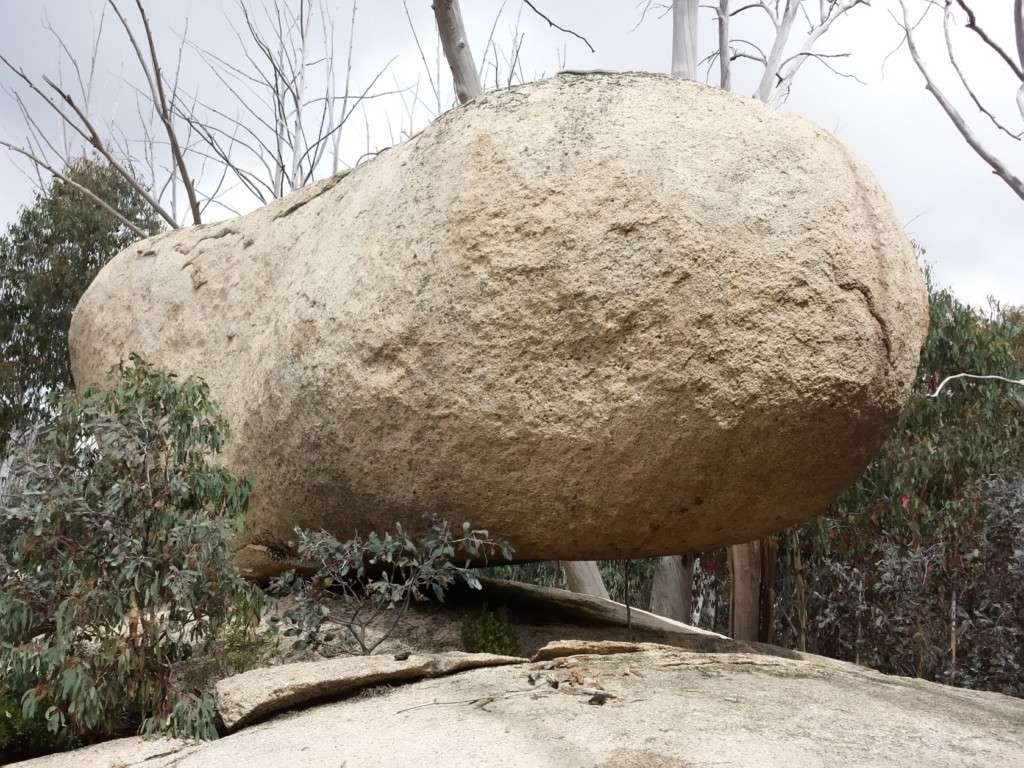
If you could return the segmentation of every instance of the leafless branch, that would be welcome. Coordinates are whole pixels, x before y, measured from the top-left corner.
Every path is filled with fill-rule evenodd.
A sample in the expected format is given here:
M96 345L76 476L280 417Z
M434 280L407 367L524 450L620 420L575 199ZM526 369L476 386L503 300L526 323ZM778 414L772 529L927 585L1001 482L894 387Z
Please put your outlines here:
M1020 386L1024 386L1024 379L1016 380L998 375L988 374L980 374L960 373L953 375L947 376L938 386L934 392L929 397L934 398L938 398L947 384L953 381L962 379L992 381L999 381Z
M924 63L916 44L905 0L899 0L902 13L902 21L894 16L897 22L903 29L912 59L925 80L925 88L929 91L968 144L989 166L995 174L1005 182L1017 196L1024 200L1024 182L1009 170L1004 163L985 147L967 124L960 113L935 83Z
M135 0L143 27L148 47L148 56L144 54L140 44L126 18L114 0L107 1L119 19L137 56L138 62L150 88L152 101L165 130L175 166L175 172L179 174L189 202L193 223L197 225L201 223L201 212L193 181L187 167L174 123L174 114L168 101L156 48L149 19L141 0Z
M529 0L521 0L528 7L537 15L549 24L549 26L562 32L570 35L580 40L587 46L591 53L595 53L596 51L587 38L572 30L559 25L554 22L546 15L542 12Z
M1017 43L1019 61L1015 61L1000 45L995 42L987 32L978 25L975 13L965 0L956 0L957 4L964 10L967 16L967 22L966 27L972 31L1009 66L1018 79L1024 82L1024 23L1021 19L1024 12L1021 0L1015 0L1014 18L1016 45Z
M943 28L948 57L963 87L979 110L990 120L997 129L1018 141L1024 136L1024 132L1014 133L1001 123L997 117L984 106L969 83L962 69L956 56L950 30L952 15L949 2L947 2L947 6L943 15Z
M54 177L59 179L80 191L90 199L120 221L134 232L141 238L147 237L148 233L126 217L89 189L60 172L34 153L27 149L0 139L0 146L25 157L35 165L45 170Z

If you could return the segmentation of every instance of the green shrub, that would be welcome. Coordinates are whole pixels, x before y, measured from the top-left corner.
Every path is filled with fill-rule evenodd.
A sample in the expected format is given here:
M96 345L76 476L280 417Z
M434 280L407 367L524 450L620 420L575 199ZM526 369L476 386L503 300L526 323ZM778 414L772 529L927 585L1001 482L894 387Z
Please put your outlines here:
M43 753L69 748L75 745L66 738L49 733L43 720L39 717L31 719L24 717L18 697L10 694L0 692L0 762L13 761L31 757Z
M117 385L110 391L88 391L79 400L69 395L52 400L50 416L34 428L12 454L11 474L0 509L0 674L9 690L19 693L25 718L42 718L52 733L92 739L140 729L201 738L214 737L212 703L195 693L176 690L172 684L174 665L210 647L226 624L249 628L259 617L259 593L241 579L230 555L231 527L243 514L253 484L208 461L222 448L227 430L202 381L192 378L182 381L134 356L130 365L119 367Z
M500 554L507 560L511 558L512 549L508 542L490 536L486 530L473 530L469 523L463 523L460 536L453 533L449 523L435 518L423 533L413 537L399 525L382 536L374 532L341 542L328 533L297 529L299 558L314 565L315 573L309 580L289 571L272 585L271 592L295 595L296 605L281 615L284 636L295 638L295 648L319 650L334 644L344 653L370 655L392 634L412 601L422 601L431 596L442 602L446 591L458 578L476 590L481 586L470 566L470 561L481 562ZM383 628L373 632L370 627L383 622Z
M514 628L500 610L496 613L489 611L486 605L477 613L468 615L462 620L461 631L462 642L465 650L472 653L488 653L511 656L519 655L519 642Z
M1024 491L1024 402L1021 388L1001 383L960 380L950 383L938 398L928 397L945 377L959 372L996 373L1017 379L1024 375L1024 317L1020 311L993 306L985 313L958 301L947 290L930 290L930 327L913 393L896 427L862 477L834 503L826 515L792 530L781 538L777 613L781 641L802 649L866 664L887 672L1024 696Z

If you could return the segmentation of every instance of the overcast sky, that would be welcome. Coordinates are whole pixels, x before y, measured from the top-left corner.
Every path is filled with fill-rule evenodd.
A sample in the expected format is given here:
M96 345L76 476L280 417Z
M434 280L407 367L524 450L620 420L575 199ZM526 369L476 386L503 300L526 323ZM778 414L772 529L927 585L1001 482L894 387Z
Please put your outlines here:
M852 59L832 60L867 83L839 77L812 61L801 70L786 108L807 117L845 141L879 176L909 234L926 248L937 279L969 302L981 305L990 295L1005 303L1024 304L1024 205L968 148L925 89L905 49L882 61L900 40L900 31L888 14L887 0L876 0L872 8L858 8L823 38L817 50L830 53L853 51ZM501 17L502 0L462 0L463 10L478 60L498 17L494 38L506 56L516 31L523 35L520 59L527 80L557 71L562 61L570 68L667 71L670 53L670 20L653 12L634 30L640 15L634 0L546 0L534 3L555 20L584 34L597 50L593 54L579 41L553 30L514 0L505 0ZM398 95L376 99L343 132L343 154L351 163L369 148L379 148L428 121L434 100L401 0L360 0L352 59L354 89L359 90L394 57L377 90L407 89ZM59 46L44 22L46 18L85 69L104 0L0 0L0 52L34 76L58 74ZM174 60L187 21L188 39L233 61L241 60L227 17L239 18L232 0L147 1L165 67ZM107 17L96 67L96 87L90 107L101 123L131 127L137 120L131 87L132 53L122 32ZM1004 66L965 37L961 63L1001 116L1021 131L1024 126L1014 107L1015 90ZM0 159L0 222L9 222L31 197L31 181L6 157ZM994 131L957 95L980 134L1020 175L1024 175L1024 147ZM222 97L204 64L186 51L181 77L187 88L217 106ZM1011 0L984 0L981 21L1011 48ZM408 0L413 21L431 68L436 47L429 0ZM6 93L0 99L0 138L22 141L26 130L16 102ZM936 20L921 29L923 49L953 93L949 67L942 64L941 29ZM324 0L334 12L338 58L345 54L351 8L350 0ZM738 65L735 90L750 94L759 75L753 64ZM754 17L739 22L738 33L765 42L767 29ZM702 24L703 46L710 51L715 39L713 16L707 12ZM18 81L9 71L2 71L0 82L9 91ZM41 124L49 130L51 118L34 102ZM443 106L451 105L450 83L444 79ZM74 75L66 61L59 67L66 81ZM421 103L409 113L416 83ZM237 208L256 205L237 194ZM134 11L131 0L123 0L126 12Z

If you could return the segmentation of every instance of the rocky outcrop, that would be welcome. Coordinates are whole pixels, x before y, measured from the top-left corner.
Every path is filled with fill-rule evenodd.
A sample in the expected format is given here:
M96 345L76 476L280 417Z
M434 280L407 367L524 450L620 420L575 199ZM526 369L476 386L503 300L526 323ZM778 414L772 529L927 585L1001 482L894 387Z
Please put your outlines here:
M597 647L593 654L584 647L547 649L540 662L483 668L365 693L267 721L174 756L175 768L277 768L282 765L325 766L435 767L485 764L494 768L718 768L832 768L983 768L1024 764L1024 701L1003 695L960 690L922 681L882 675L853 665L807 656L795 659L748 653L702 653L647 643ZM74 754L49 757L33 766L50 768L83 765ZM86 763L97 768L162 765L139 758L121 763Z
M233 428L224 459L234 470L257 477L241 561L265 574L301 525L347 535L402 523L415 528L426 512L471 521L512 540L521 559L619 558L699 550L754 538L817 514L859 474L884 437L907 395L927 326L924 282L909 243L873 177L837 140L804 120L733 95L671 77L643 74L566 75L480 98L443 116L416 137L354 170L233 221L161 235L122 252L103 270L75 310L70 339L76 384L101 383L110 367L134 351L183 375L203 375Z
M1024 765L1024 700L882 674L852 664L775 647L740 643L666 619L633 614L630 631L624 632L619 614L593 605L594 599L535 587L501 592L502 582L487 582L484 593L490 606L501 605L513 623L529 635L552 637L542 645L522 644L533 660L460 653L413 652L409 658L353 657L259 669L219 682L216 692L222 720L234 732L216 742L198 744L124 739L22 764L34 768L208 768L239 765L248 768L365 766L430 768L458 765L603 768L832 768L974 768ZM528 628L555 618L562 623Z
M105 742L64 753L55 754L16 763L11 767L24 768L128 768L132 766L144 766L148 768L172 768L180 758L201 748L201 745L172 739L154 739L139 737L129 737Z
M303 765L437 766L458 764L542 768L638 767L708 768L726 765L739 768L860 767L914 768L1013 765L1024 763L1024 702L1006 696L963 691L920 681L885 676L850 665L745 654L703 654L657 646L644 646L639 652L575 656L529 665L488 668L402 686L383 695L352 698L239 732L180 760L178 768L205 768L233 764L252 768L277 767L290 755L301 755Z
M221 680L216 685L217 708L225 727L233 730L278 712L330 698L339 698L361 689L381 685L394 685L483 667L527 663L526 659L488 654L450 653L411 656L403 653L404 658L381 656L352 656L320 661L286 664L264 669L257 669Z

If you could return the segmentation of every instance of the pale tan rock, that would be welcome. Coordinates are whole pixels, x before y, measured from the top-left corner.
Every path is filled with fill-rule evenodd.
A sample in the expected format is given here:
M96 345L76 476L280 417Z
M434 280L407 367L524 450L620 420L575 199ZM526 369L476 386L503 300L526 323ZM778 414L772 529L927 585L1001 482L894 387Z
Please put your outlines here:
M850 664L812 657L789 659L746 653L700 653L644 643L635 652L572 656L542 663L484 668L408 684L282 716L242 730L161 763L140 757L121 763L83 762L83 750L54 756L33 768L96 768L170 766L177 768L278 768L283 765L335 768L339 765L390 768L431 768L485 764L490 768L804 768L984 768L1024 764L1024 701L1009 696L956 689L928 682L879 674Z
M642 652L573 657L537 664L480 669L394 688L375 696L354 697L244 729L182 759L176 768L219 768L226 765L266 768L297 764L314 768L344 765L392 768L486 765L490 768L623 768L628 767L729 768L983 768L1024 765L1024 701L1003 695L959 690L932 683L882 675L848 664L737 653L705 654L645 645Z
M331 698L339 698L365 688L386 684L399 684L430 677L443 676L470 669L493 666L527 663L527 659L489 654L472 654L460 652L450 652L438 654L417 655L401 660L388 656L350 656L321 661L294 663L253 670L226 678L215 684L217 708L227 730L234 730L274 713Z
M9 768L125 768L129 766L144 765L148 768L171 768L182 757L201 748L202 743L192 743L171 739L130 737L110 741L71 751L46 756L11 764Z
M617 641L595 641L561 640L548 643L534 654L531 660L535 662L544 661L579 655L609 655L619 653L632 653L642 650L642 645L637 643Z
M327 529L343 536L402 523L415 528L427 512L480 525L513 541L520 559L620 558L702 550L757 537L816 515L861 472L885 436L908 393L926 331L927 305L922 274L899 223L871 174L833 137L798 117L695 83L652 74L568 75L485 96L442 117L416 137L358 168L234 221L158 236L124 251L103 270L75 310L70 339L76 384L93 384L133 350L180 373L203 375L234 430L223 460L236 471L257 477L241 560L255 575L273 573L297 526Z

